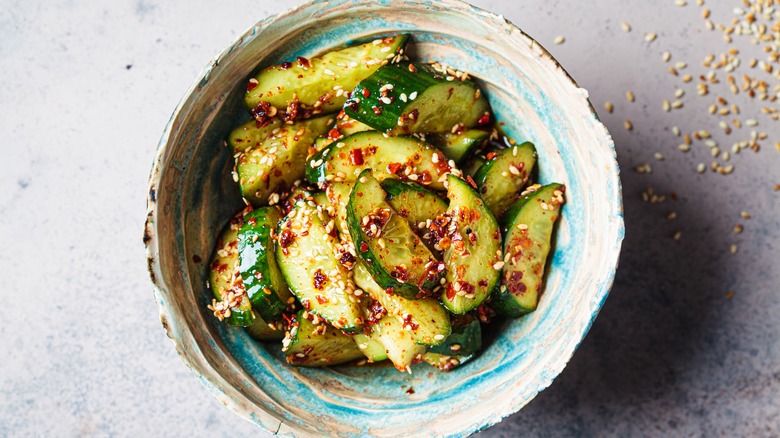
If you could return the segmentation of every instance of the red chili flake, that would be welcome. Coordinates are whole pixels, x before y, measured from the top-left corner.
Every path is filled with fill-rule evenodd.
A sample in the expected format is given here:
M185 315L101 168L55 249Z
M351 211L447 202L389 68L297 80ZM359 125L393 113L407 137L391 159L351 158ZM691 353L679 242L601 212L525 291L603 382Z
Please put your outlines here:
M395 295L393 287L389 287L385 289L385 293L391 296Z
M483 126L488 124L490 121L490 114L487 112L485 112L480 118L477 123L479 126Z
M324 304L329 302L329 300L325 297L321 295L316 295L316 298L319 304Z
M318 269L314 274L313 279L313 284L315 288L322 291L327 280L327 276L323 273L322 269ZM324 303L320 300L320 296L318 294L317 299L321 304Z
M382 111L383 111L382 108L376 106L372 106L372 108L373 112L377 115L381 115Z
M361 252L367 252L369 248L366 242L361 242L359 248Z
M302 67L309 68L311 65L310 61L308 59L299 56L298 58L297 56L297 61L298 65Z
M391 272L390 275L394 278L401 282L405 283L408 279L408 269L402 266L395 266Z
M451 98L451 97L454 91L454 88L449 88L448 93L447 101L448 100Z
M225 272L228 268L228 265L226 264L220 264L219 266L218 264L217 270L220 274Z
M455 297L457 292L454 288L452 283L448 283L446 291L446 295L447 299L451 300Z
M286 70L292 67L292 63L290 62L283 62L280 66L280 67L282 70Z
M364 98L368 98L370 96L370 92L367 88L363 88L361 92L361 93Z
M413 109L409 114L409 119L415 121L417 120L419 113L418 109Z
M396 174L402 167L402 163L391 163L387 165L387 169L388 173L392 174Z
M332 140L336 140L341 137L341 133L340 132L337 128L334 128L330 130L328 134L328 138Z
M286 248L290 246L295 240L295 235L290 229L284 228L281 232L279 236L279 243L282 248Z
M350 150L350 158L351 164L355 166L359 166L364 164L362 149L357 148L355 149Z
M408 387L410 388L406 390L406 393L412 395L410 394L415 394L415 389L414 391L413 387Z
M355 263L355 256L354 256L349 252L345 252L341 255L340 259L340 263L345 266L350 267Z
M521 295L525 293L528 287L522 282L523 275L523 271L516 270L509 273L508 271L505 277L505 283L510 293L514 295Z
M347 104L347 105L352 111L356 111L358 110L358 106L357 102L353 101L349 101Z
M466 179L470 186L471 185L476 191L478 188L475 182L471 176L469 175L467 175Z
M490 152L486 154L486 158L487 160L491 160L495 158L498 154L497 152Z
M309 300L304 300L301 302L304 309L308 311L311 309L311 304Z
M289 103L285 113L282 117L286 122L293 121L298 117L298 113L300 108L300 103L296 95L293 100Z
M408 70L413 73L415 73L417 72L417 68L412 64L410 63L408 66Z
M376 324L387 314L387 310L378 301L374 301L366 307L369 313L366 319L366 325L372 325Z
M257 80L253 78L249 80L247 84L246 91L249 92L256 88L258 85L259 84Z
M413 315L407 314L403 316L404 327L406 325L410 326L412 330L416 330L419 328L419 324L418 324L413 320L412 316Z
M481 305L476 308L473 312L477 318L481 323L489 323L495 315L495 313L486 303L482 303Z
M275 115L276 113L275 109L269 102L265 101L261 101L258 105L254 107L251 111L252 116L255 118L257 127L262 127L267 126L271 122L273 118L272 114Z

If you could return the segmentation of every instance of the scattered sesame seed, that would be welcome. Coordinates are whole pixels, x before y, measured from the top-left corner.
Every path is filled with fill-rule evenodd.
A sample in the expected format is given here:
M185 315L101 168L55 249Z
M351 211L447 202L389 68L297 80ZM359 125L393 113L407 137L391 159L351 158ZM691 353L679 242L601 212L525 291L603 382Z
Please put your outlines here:
M730 245L730 253L732 254L736 254L738 249L738 248L737 244L734 244Z
M564 43L565 41L565 37L563 36L557 36L554 40L554 44L559 45Z
M631 30L631 28L630 24L624 21L621 23L621 27L624 32L630 32Z
M662 53L662 58L664 62L669 62L672 56L670 52L666 51Z
M626 121L625 119L624 125L625 129L629 131L633 130L633 125L631 121L627 119Z
M654 158L659 161L663 161L664 159L664 155L658 152L657 152L654 154Z
M635 100L635 96L633 92L629 91L627 91L626 94L626 98L628 102L634 102Z
M680 240L682 235L682 231L679 230L675 232L672 237L673 237L674 240L678 241Z
M696 168L697 173L701 174L705 172L706 168L705 164L703 163L699 163Z
M645 36L645 41L648 42L652 42L657 38L657 34L655 33L646 33Z
M608 101L603 105L608 113L612 113L614 109L614 107L612 103ZM780 143L777 144L780 146Z
M743 232L744 228L745 227L741 224L738 224L734 226L733 230L734 234L740 234Z
M740 216L744 219L751 219L752 216L747 212L746 211L742 211L741 213L740 211Z

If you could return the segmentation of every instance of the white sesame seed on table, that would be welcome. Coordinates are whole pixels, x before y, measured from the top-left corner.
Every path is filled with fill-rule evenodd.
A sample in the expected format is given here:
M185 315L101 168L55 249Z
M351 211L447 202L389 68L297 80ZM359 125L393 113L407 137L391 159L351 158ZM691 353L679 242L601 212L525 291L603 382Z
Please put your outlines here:
M780 144L777 52L762 49L771 44L743 34L750 11L742 0L523 1L469 0L514 22L548 49L584 89L614 138L622 174L627 234L614 288L588 335L561 375L522 410L478 436L780 436L780 300L776 299L780 277ZM259 19L298 4L294 1L261 2L240 0L228 5L202 0L147 0L22 2L13 0L0 11L0 54L4 67L0 90L0 138L5 146L0 164L0 265L5 276L0 321L0 436L268 436L221 406L181 362L160 325L141 242L148 176L156 145L174 107L209 60ZM756 30L762 22L771 41L773 22L758 14ZM451 75L459 79L469 66L453 65ZM653 161L652 172L634 172L635 167ZM634 93L634 104L624 100L627 89ZM405 103L418 95L398 95Z

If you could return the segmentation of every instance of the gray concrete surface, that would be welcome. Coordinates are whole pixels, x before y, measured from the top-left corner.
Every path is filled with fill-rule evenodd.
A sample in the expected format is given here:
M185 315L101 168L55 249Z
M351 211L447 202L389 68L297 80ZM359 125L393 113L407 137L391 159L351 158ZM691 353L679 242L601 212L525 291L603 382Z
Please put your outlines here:
M145 267L141 239L146 181L156 142L175 105L207 60L258 19L293 5L295 1L213 3L205 1L6 1L0 9L0 243L3 304L0 308L0 436L222 436L260 433L218 404L179 360L160 326ZM745 64L762 53L744 36L727 45L719 32L706 31L699 6L676 7L673 1L482 1L474 3L507 16L549 48L589 94L615 138L623 172L627 236L614 290L588 336L562 375L523 410L481 436L779 436L780 432L780 195L771 188L780 182L780 152L774 149L780 130L745 93L732 97L722 82L709 97L696 97L695 87L668 73L660 53L672 51L672 62L686 60L694 77L706 72L700 65L704 56L738 46L743 63L738 72L755 73ZM707 128L724 149L754 129L770 134L759 153L744 151L730 161L736 166L733 175L696 174L695 165L712 161L707 147L698 141L688 155L679 152L670 128L675 124L686 132ZM757 118L759 127L737 129L727 138L706 110L718 94L741 107L740 119ZM706 1L715 22L728 22L740 0ZM683 109L663 113L662 100L672 97L677 85L686 90ZM641 193L649 187L665 195L676 191L677 199L654 204L642 202ZM654 172L641 176L630 169L648 161ZM613 115L600 109L608 99L616 104ZM646 43L643 32L658 32L656 41ZM633 25L630 34L620 30L623 19ZM623 97L629 89L637 95L633 104ZM558 34L567 37L562 46L551 43ZM624 119L633 120L633 132L623 129ZM741 235L731 233L737 223L745 224ZM663 162L652 158L657 151L666 155ZM737 254L729 254L730 244L739 244ZM752 219L740 219L740 211L750 212ZM683 231L679 242L670 237L678 230ZM666 220L669 211L676 211L678 219Z

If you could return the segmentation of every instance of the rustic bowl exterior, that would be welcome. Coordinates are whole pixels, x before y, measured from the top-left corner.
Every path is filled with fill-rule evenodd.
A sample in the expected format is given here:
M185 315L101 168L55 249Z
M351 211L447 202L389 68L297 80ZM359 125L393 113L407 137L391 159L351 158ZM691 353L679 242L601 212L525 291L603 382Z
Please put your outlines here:
M183 360L219 400L242 417L279 435L390 436L420 435L459 436L476 432L519 410L560 373L592 324L612 284L624 233L619 174L612 138L594 113L586 94L541 46L502 17L455 0L405 1L313 1L258 23L210 63L176 109L162 137L150 179L147 221L144 238L161 321ZM489 332L485 351L476 359L446 374L422 365L414 366L412 375L398 373L394 368L339 367L331 369L296 369L286 364L277 345L259 345L242 330L217 323L208 310L207 265L218 232L243 202L231 177L232 157L223 140L243 116L242 85L257 69L302 55L308 57L347 43L399 32L412 33L417 58L433 58L474 74L486 90L495 113L513 138L534 141L539 152L539 182L565 182L567 199L559 229L546 288L537 311Z

